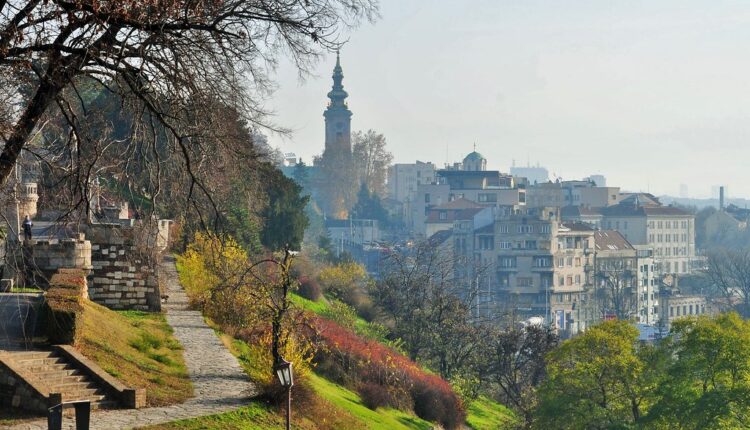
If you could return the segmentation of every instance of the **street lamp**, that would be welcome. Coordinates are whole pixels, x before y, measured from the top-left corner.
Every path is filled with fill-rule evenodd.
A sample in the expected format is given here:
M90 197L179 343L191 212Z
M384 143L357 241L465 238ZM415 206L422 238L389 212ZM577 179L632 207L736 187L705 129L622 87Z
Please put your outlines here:
M294 384L293 379L292 363L286 361L281 359L280 363L274 369L281 384L287 391L287 400L286 429L290 430L291 404L291 388Z

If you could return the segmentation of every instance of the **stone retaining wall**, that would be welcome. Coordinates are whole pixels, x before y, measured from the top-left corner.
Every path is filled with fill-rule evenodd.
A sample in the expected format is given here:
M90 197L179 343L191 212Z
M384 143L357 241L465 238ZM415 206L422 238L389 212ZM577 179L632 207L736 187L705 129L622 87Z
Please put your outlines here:
M122 226L117 224L94 224L87 229L86 237L91 241L91 258L92 270L89 285L89 295L91 300L112 309L126 309L156 311L160 310L160 292L153 248L146 246L149 242L143 240L141 232L137 227Z

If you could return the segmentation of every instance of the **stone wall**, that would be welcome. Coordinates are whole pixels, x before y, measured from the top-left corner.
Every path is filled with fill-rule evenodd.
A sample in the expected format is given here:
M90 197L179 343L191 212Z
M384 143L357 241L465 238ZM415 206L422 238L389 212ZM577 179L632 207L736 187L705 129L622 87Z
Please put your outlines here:
M79 234L79 238L71 239L59 239L33 240L29 243L24 241L23 258L26 262L26 279L43 288L47 288L50 277L60 269L80 269L88 272L92 267L91 255L92 243L85 239L83 234Z
M91 257L92 271L89 277L89 295L91 300L112 309L127 309L156 311L160 310L160 293L156 263L158 255L153 246L149 246L147 228L137 225L132 227L115 224L93 224L88 227L86 236L91 242Z
M0 358L0 405L6 410L13 408L20 408L29 411L42 413L46 413L47 409L51 405L43 388L36 386L18 374L15 370L8 366L4 359Z

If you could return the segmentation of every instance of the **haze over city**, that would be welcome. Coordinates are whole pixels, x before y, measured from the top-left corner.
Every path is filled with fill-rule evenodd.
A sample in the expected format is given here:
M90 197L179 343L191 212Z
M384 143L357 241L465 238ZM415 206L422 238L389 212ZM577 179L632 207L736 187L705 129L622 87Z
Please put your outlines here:
M598 173L626 189L678 196L680 183L688 185L690 197L709 197L712 185L726 184L734 197L750 196L750 174L744 161L750 154L746 141L750 128L750 86L747 82L750 66L746 41L750 35L750 5L742 2L634 2L492 2L429 2L385 0L381 6L381 18L375 25L365 24L351 35L341 54L353 130L373 129L385 135L396 162L432 161L437 164L458 161L474 146L488 159L488 168L507 172L514 159L518 165L539 163L566 180ZM271 143L285 151L298 153L307 162L323 150L324 135L321 114L326 105L335 55L330 55L315 66L314 75L301 82L291 63L282 63L278 71L278 89L266 106L278 113L274 121L295 131L290 139L271 135Z

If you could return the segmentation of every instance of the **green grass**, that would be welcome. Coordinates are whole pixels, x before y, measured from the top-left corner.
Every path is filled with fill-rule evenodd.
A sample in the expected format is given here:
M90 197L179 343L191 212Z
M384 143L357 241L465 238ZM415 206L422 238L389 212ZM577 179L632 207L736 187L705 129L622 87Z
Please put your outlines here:
M37 288L19 287L14 287L9 291L12 293L42 293L43 291Z
M319 395L341 409L346 411L364 423L364 427L353 426L352 428L363 428L372 430L409 429L432 429L434 425L415 416L399 410L379 408L373 411L363 404L358 394L313 373L309 378L313 388Z
M272 410L269 406L259 402L256 402L234 411L225 413L207 416L193 419L181 420L159 425L144 427L144 429L153 430L174 430L178 429L185 430L214 429L239 430L264 430L272 428L283 428L284 423L283 418ZM301 428L297 426L292 427L296 429Z
M84 301L82 338L78 340L76 345L83 354L94 361L106 371L130 387L146 388L147 406L158 406L179 403L192 396L192 385L189 379L180 344L173 336L173 331L162 314L136 311L113 311L89 301Z
M474 430L484 430L507 429L513 428L513 424L517 421L513 413L506 407L485 397L480 397L470 404L467 409L467 423L470 428Z

